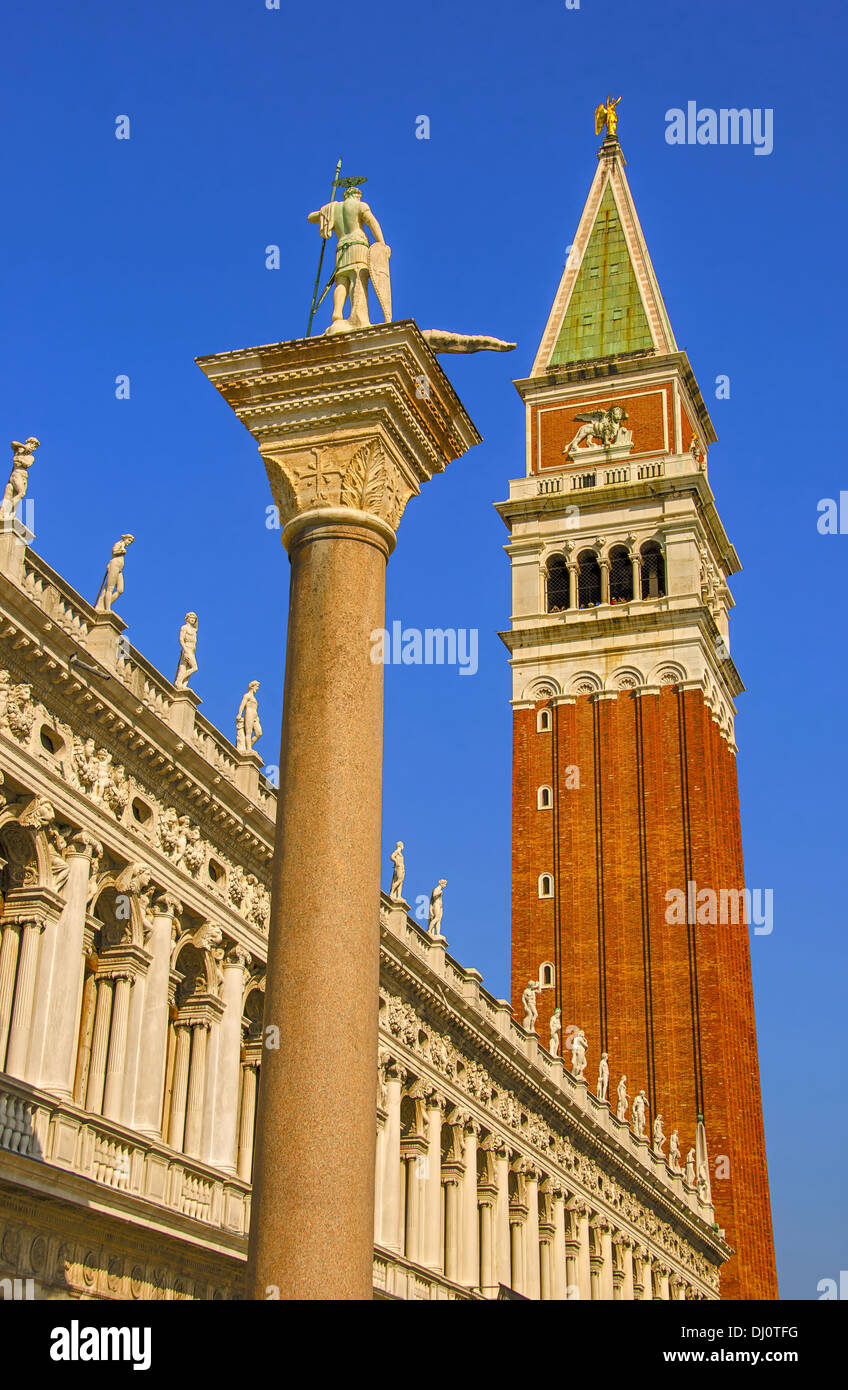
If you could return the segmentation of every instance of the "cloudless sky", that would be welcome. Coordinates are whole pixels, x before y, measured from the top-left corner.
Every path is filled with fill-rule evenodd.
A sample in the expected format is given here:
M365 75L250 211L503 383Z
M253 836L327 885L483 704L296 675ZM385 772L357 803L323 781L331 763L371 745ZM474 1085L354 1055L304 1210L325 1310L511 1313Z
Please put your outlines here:
M324 3L266 9L265 0L58 4L6 7L0 114L4 207L0 237L0 435L42 439L30 483L39 553L93 602L114 539L133 531L120 609L133 644L172 677L185 610L199 612L197 689L206 715L232 738L236 707L249 679L261 680L262 756L277 763L289 568L277 533L265 528L268 486L254 443L193 362L196 356L304 335L320 241L305 215L327 199L334 165L369 177L366 192L392 247L394 314L429 326L516 339L516 353L441 359L485 440L410 503L388 571L388 616L411 626L479 628L480 672L468 678L449 668L389 667L386 672L384 845L404 838L411 900L446 876L444 929L454 956L479 968L495 996L508 993L511 729L508 657L496 633L510 622L507 534L491 505L524 470L523 411L510 379L527 376L596 165L595 104L621 92L619 133L632 189L679 345L688 352L720 439L710 454L710 482L745 571L733 581L732 652L747 686L736 721L748 886L775 889L774 934L751 938L767 1138L782 1296L816 1299L818 1281L846 1269L843 1074L845 975L845 614L848 537L817 534L817 502L848 488L843 415L845 178L840 119L847 23L836 0L805 7L785 0L585 0L573 11L561 0L431 0L427 5ZM774 151L666 144L665 110L697 104L774 110ZM284 269L265 269L265 246L279 245ZM730 400L714 399L717 375L730 376ZM115 399L115 377L130 376L130 400ZM116 116L130 117L130 140L115 139ZM430 140L416 139L417 116L430 117Z

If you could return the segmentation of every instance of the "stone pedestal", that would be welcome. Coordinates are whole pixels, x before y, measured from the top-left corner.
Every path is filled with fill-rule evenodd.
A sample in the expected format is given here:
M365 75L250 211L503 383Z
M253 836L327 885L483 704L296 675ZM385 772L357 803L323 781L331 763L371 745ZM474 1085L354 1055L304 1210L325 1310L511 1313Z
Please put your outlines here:
M372 1293L378 1004L383 670L371 661L371 633L384 627L385 569L405 505L426 481L480 438L414 322L404 321L329 338L301 340L199 359L198 363L257 441L268 475L291 568L276 848L270 925L265 1022L280 1027L280 1048L262 1058L248 1276L248 1296L264 1301L270 1288L286 1299L369 1299Z

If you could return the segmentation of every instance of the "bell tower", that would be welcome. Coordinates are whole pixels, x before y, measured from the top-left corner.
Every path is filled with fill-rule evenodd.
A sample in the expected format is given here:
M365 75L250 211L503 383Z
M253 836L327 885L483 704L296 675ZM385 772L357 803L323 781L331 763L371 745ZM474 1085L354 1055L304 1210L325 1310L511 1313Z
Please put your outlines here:
M512 995L519 1022L527 981L538 982L539 1038L547 1047L551 1014L560 1008L564 1062L575 1028L588 1036L590 1086L602 1052L609 1053L611 1114L622 1075L630 1101L642 1089L648 1098L648 1138L661 1115L667 1160L670 1135L676 1130L682 1168L710 1187L719 1223L736 1252L722 1277L723 1298L777 1298L758 1066L736 769L735 700L744 688L729 649L730 578L741 566L718 514L709 481L708 450L717 438L686 354L677 347L628 184L619 140L609 132L598 155L598 166L530 376L515 383L526 412L526 470L497 509L508 527L512 582L512 628L502 635L512 661L514 726L512 910Z

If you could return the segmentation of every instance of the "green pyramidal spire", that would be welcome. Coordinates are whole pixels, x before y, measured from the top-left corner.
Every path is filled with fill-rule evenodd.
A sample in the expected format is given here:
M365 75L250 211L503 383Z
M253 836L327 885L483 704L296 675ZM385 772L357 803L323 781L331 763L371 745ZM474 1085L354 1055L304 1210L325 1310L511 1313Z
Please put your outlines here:
M609 183L604 193L582 262L563 324L550 360L551 365L564 365L652 348L654 344L612 190Z

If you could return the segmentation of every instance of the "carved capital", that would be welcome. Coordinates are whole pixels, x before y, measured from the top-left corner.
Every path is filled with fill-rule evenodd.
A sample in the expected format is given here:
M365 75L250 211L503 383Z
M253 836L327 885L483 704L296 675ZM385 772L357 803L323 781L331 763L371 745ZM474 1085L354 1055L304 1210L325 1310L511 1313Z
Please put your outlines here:
M349 439L305 449L262 451L263 459L282 528L304 513L318 509L339 508L372 515L382 521L394 532L398 525L407 502L419 490L404 474L396 462L389 457L380 438L373 436L358 443Z

